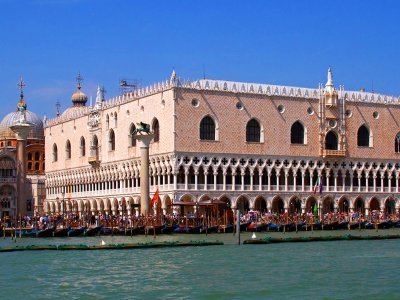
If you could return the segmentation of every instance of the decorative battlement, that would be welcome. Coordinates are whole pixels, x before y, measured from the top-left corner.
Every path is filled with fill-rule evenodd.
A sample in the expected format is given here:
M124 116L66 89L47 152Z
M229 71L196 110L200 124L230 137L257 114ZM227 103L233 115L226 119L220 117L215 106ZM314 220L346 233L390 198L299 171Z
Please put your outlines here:
M323 88L306 88L287 86L272 85L266 84L237 82L218 80L203 79L192 82L174 78L160 82L110 99L103 102L101 109L107 109L138 99L168 90L175 87L180 88L198 90L231 92L236 93L257 94L271 96L275 96L299 98L318 99L324 92ZM344 89L340 89L339 98L343 98L347 101L356 102L362 102L384 104L400 104L400 98L398 97L366 92L348 91L344 91ZM45 127L49 127L58 124L87 115L97 107L91 106L89 107L82 107L82 109L74 111L72 115L70 113L66 116L61 115L55 118L46 120Z

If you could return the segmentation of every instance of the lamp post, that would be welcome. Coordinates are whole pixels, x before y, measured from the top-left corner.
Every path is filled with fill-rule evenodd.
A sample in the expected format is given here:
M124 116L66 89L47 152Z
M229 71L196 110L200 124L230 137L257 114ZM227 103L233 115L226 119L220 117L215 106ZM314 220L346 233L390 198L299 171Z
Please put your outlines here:
M65 210L65 201L64 196L65 198L65 191L63 187L62 192L62 214L63 226L64 228L64 224Z

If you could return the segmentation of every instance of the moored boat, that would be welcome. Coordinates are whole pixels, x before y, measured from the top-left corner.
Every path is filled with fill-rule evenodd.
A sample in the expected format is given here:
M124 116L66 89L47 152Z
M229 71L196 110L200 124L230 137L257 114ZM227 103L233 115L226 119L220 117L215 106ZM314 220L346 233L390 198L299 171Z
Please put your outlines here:
M268 224L266 223L254 223L254 222L252 223L248 226L246 230L252 232L258 232L267 230L268 226Z
M54 237L64 237L68 236L68 232L72 229L69 227L63 227L65 228L57 229L54 231Z
M85 236L94 236L100 233L102 226L96 226L96 227L85 230Z
M68 236L71 237L79 236L83 234L86 228L87 227L79 227L81 228L70 229L68 232Z

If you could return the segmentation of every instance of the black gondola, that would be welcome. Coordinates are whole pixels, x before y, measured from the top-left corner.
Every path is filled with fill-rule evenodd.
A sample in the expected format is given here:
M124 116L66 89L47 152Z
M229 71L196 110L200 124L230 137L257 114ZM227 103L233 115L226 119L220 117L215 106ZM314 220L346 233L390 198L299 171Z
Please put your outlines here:
M84 236L94 236L100 233L102 226L97 226L93 228L91 228L86 230L84 234L86 235Z
M74 237L79 236L83 234L86 228L87 227L79 227L81 228L72 229L68 231L68 236L70 237Z
M54 232L54 237L66 237L68 236L68 232L72 229L69 227L64 227L66 228L56 229Z

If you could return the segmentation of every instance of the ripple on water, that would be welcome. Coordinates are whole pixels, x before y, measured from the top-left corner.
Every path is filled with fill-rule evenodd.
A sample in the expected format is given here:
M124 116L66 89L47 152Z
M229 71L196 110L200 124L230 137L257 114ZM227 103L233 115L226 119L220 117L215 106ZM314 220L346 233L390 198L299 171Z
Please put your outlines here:
M397 281L400 276L398 261L400 254L400 240L372 241L349 241L236 246L232 234L221 237L229 241L231 245L206 247L196 247L90 251L41 251L1 253L2 265L0 272L0 279L3 284L0 298L29 299L52 299L56 298L77 299L105 299L109 298L130 299L240 299L248 298L257 299L288 299L299 298L322 299L395 299L400 291ZM131 239L115 237L107 239L107 243L118 242L133 243ZM67 240L49 239L45 243L65 243ZM89 244L99 244L100 238L88 238ZM214 240L221 239L220 235L209 235ZM32 244L32 240L18 241L18 243ZM163 240L172 240L167 235Z

